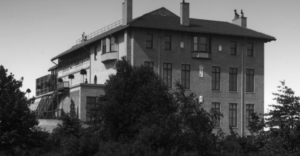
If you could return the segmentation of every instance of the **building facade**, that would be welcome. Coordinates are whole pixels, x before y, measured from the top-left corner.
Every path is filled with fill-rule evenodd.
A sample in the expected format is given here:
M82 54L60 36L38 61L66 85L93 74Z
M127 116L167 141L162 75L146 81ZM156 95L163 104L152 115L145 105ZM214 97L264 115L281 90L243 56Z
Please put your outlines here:
M81 39L77 40L76 45L51 59L51 61L56 61L57 65L49 69L51 75L37 79L37 108L40 118L53 118L70 111L71 106L75 108L81 121L91 121L90 113L96 101L96 97L104 93L103 86L109 75L116 73L115 66L116 62L124 57L134 66L145 65L151 66L170 88L174 88L174 82L179 81L186 88L187 92L194 92L206 110L213 109L222 113L223 117L215 120L216 129L221 128L228 134L230 126L240 134L245 135L250 134L247 128L251 112L264 113L264 44L277 39L273 37L247 28L247 19L242 13L241 17L236 13L232 23L189 18L189 3L184 2L180 3L181 12L179 17L165 8L158 9L134 19L132 17L132 0L126 0L123 4L123 19L87 36L83 34Z

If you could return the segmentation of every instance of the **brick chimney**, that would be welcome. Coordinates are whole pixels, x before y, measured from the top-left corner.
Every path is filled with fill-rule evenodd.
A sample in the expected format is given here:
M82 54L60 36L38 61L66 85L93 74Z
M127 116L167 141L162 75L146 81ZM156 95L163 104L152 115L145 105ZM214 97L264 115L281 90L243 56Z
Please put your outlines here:
M233 20L232 21L233 24L246 28L247 28L247 19L248 18L244 17L244 14L242 10L241 11L241 18L240 15L236 12L238 11L234 10L235 14L235 16Z
M123 16L122 21L123 19L123 24L121 25L126 25L130 22L132 21L133 8L133 4L132 0L124 0L126 1L122 3L123 7Z
M180 24L183 26L188 26L190 25L189 12L189 3L186 3L185 0L183 0L183 2L179 5L181 5L180 10L181 14L180 12Z

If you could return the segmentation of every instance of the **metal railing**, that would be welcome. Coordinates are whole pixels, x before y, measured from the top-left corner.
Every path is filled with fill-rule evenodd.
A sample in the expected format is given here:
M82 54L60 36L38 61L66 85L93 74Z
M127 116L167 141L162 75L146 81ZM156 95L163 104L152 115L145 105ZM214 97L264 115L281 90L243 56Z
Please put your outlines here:
M103 28L96 31L85 36L84 37L77 40L76 41L76 45L77 45L90 39L103 33L108 31L121 25L122 25L122 20L118 20L120 21L117 21Z

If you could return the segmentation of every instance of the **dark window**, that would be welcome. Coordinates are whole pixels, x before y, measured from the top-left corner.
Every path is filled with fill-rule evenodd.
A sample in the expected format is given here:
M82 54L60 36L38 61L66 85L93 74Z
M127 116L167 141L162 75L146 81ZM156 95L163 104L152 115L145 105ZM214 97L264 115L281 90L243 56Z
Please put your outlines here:
M206 37L200 37L194 36L193 39L193 43L192 47L193 46L192 48L194 52L203 52L207 53L209 52L208 48L209 49L208 45L209 41L208 43L208 38Z
M146 34L146 48L153 48L153 35L151 34Z
M117 52L118 51L118 47L117 40L115 37L111 37L110 40L110 51L113 52Z
M230 49L230 55L236 55L237 54L236 51L237 49L236 44L237 46L236 42L232 41L231 40Z
M196 37L193 37L193 51L198 51L198 37L194 36Z
M94 60L97 60L97 45L95 45L94 50Z
M234 103L230 103L229 106L229 126L232 127L237 127L237 104Z
M96 97L87 97L86 108L86 121L89 122L94 120L95 119L96 111L97 106Z
M252 120L251 117L251 116L254 112L254 104L246 104L246 126L248 127L249 126L249 122Z
M237 75L238 71L237 68L229 68L229 91L237 91Z
M181 80L182 86L186 89L190 89L190 65L182 64L181 69Z
M103 42L102 47L102 54L105 54L107 52L106 43L106 39L103 39L102 42Z
M154 62L146 61L144 63L145 66L149 67L154 70Z
M213 66L212 69L212 90L220 90L220 67Z
M216 113L220 113L220 103L213 102L212 105L212 110L216 112ZM216 127L220 127L220 117L218 116L216 117L215 115L213 118L213 122L215 126Z
M169 35L165 35L165 50L171 50L171 36Z
M254 92L254 69L246 69L246 92Z
M253 43L248 43L247 48L247 56L248 56L252 57L253 55Z
M163 79L166 85L170 88L172 88L172 64L170 63L164 63L163 66Z

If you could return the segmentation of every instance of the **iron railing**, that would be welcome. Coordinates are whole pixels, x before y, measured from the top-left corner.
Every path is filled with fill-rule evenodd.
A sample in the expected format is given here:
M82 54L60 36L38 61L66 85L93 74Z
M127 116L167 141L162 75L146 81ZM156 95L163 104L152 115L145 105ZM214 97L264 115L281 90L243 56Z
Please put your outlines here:
M69 82L67 81L63 81L65 82L61 82L57 84L57 88L58 90L66 88L69 88Z
M76 45L77 45L90 39L103 33L108 31L121 25L122 25L122 20L118 20L120 21L117 21L103 28L96 31L85 36L82 36L84 37L77 40L76 41Z

